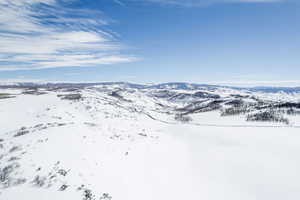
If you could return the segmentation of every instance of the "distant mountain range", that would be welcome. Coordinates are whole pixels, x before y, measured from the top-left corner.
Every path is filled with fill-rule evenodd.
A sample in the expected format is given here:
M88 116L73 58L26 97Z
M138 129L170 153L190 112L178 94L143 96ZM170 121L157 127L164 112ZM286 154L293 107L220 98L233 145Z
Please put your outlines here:
M74 88L72 87L81 88L95 86L100 85L104 86L119 85L123 87L129 88L144 89L157 89L180 90L194 90L205 89L228 88L240 90L246 90L254 92L276 93L280 92L291 93L300 93L300 87L267 87L263 86L259 87L236 87L219 85L203 84L190 83L180 82L173 82L157 84L138 84L126 82L100 82L82 83L54 82L12 82L8 83L0 83L0 88L30 88L34 87L51 88L55 87L56 89L61 87L66 88Z

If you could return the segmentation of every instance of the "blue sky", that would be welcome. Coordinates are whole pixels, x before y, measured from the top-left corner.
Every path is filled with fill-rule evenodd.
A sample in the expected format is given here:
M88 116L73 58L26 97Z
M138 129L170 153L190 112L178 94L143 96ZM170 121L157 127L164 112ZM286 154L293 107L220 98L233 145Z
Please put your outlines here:
M216 83L230 85L274 85L291 86L300 85L300 11L300 6L297 1L287 0L109 0L0 0L0 80L11 81L15 80L36 81L100 81L126 81L144 83L179 81L206 83Z

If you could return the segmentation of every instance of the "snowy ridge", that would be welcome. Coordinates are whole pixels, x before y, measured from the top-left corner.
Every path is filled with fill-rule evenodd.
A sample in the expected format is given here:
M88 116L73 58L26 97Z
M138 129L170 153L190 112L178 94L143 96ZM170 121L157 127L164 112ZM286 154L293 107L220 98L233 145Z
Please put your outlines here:
M222 89L223 88L237 90L245 90L253 92L274 93L282 92L289 93L300 93L300 87L246 87L248 88L217 85L203 84L188 83L180 82L174 82L158 84L141 84L125 82L68 82L58 81L54 82L40 81L25 82L19 81L0 81L0 88L11 87L20 87L24 88L29 87L45 87L43 88L52 87L82 87L80 88L91 86L97 87L108 86L120 86L128 88L147 89L156 89L179 90L196 90L205 89L205 90L209 89L213 90L218 88Z

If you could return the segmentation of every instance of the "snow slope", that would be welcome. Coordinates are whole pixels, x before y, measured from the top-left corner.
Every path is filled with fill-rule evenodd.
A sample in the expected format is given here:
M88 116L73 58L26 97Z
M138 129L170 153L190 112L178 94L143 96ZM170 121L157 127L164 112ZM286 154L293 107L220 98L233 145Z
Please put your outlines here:
M175 200L190 199L217 200L221 199L230 200L267 200L298 200L300 196L300 187L298 183L300 162L299 154L300 150L300 115L288 116L292 123L288 125L272 122L246 122L242 116L231 116L221 117L218 110L190 114L193 121L184 124L173 119L177 108L181 108L194 101L195 97L180 95L180 101L173 98L158 98L154 94L162 90L126 88L114 85L102 87L91 87L71 92L81 94L82 98L75 100L64 99L70 92L63 89L52 90L40 89L47 94L24 94L24 89L5 89L0 92L15 94L15 98L0 99L0 199L7 200L29 199L34 200L63 200L67 199L78 200L98 200L102 199L127 200L163 200L170 199ZM246 94L242 92L217 89L213 92L228 100L231 94ZM272 95L262 94L268 101L275 99ZM298 101L294 94L293 101ZM192 92L180 90L188 94ZM183 96L186 100L182 101Z

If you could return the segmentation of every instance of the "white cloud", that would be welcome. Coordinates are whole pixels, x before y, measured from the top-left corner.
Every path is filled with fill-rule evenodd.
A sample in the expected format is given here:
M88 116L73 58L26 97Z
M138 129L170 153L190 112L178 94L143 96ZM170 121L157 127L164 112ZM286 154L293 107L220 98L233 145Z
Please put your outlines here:
M119 54L124 47L116 41L115 36L108 32L103 31L101 26L109 23L104 18L101 12L91 10L70 8L62 5L62 1L54 0L0 0L0 70L37 69L58 67L87 66L96 66L102 64L110 64L128 62L136 61L136 57ZM65 3L69 3L75 0L65 0Z

